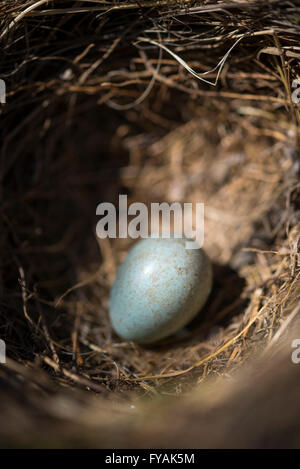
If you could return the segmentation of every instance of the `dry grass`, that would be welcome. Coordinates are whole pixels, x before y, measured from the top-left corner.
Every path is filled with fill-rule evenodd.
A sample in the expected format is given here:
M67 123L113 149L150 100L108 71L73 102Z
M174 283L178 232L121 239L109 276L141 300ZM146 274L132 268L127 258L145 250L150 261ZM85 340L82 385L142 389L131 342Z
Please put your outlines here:
M140 397L179 396L195 388L215 390L223 382L273 347L298 316L299 280L299 106L291 101L292 81L299 76L300 9L296 2L269 1L231 2L111 2L93 1L67 2L5 1L0 4L1 76L7 83L7 103L0 108L1 120L0 201L0 335L7 343L9 362L0 369L6 427L0 430L5 445L35 445L38 421L44 422L40 445L45 445L48 433L51 437L49 445L113 445L114 420L131 421L129 406ZM205 248L214 262L214 290L205 308L181 336L172 337L154 347L143 347L120 341L112 332L107 316L109 291L118 265L131 245L131 240L96 240L96 205L103 200L117 203L118 193L127 193L130 201L164 201L205 202ZM95 418L111 429L96 440L90 434ZM71 433L69 419L74 412L80 414L74 424L85 428L89 436L84 438L78 428ZM147 411L139 410L140 425L147 421ZM119 445L129 445L117 431ZM176 433L165 445L181 440ZM62 420L66 424L54 437ZM22 430L32 437L20 438ZM138 428L132 435L138 441ZM182 415L186 404L181 400Z

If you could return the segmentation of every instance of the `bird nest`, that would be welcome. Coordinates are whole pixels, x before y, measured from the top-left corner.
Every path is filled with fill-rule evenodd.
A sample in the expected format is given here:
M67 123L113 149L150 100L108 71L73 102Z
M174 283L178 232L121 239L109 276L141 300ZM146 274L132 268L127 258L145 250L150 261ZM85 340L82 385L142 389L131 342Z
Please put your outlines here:
M173 440L155 440L158 421L146 430L149 413L143 406L178 406L183 416L191 392L219 394L219 386L247 369L278 342L287 321L291 325L296 318L300 288L299 239L299 129L300 117L298 95L300 12L297 2L261 1L238 2L173 0L132 2L75 1L5 1L0 5L1 77L6 88L6 103L1 105L0 260L0 338L6 342L7 361L0 369L1 418L0 434L6 445L93 446L129 446L150 444L180 446L185 431L178 430ZM97 239L96 232L96 206L103 201L118 204L118 194L126 194L129 202L203 202L205 206L205 249L213 262L214 286L207 304L185 331L150 347L122 341L113 333L108 316L109 293L118 266L134 241L127 239ZM139 428L132 429L130 442L125 433L139 404ZM228 426L224 423L222 436L206 440L207 446L224 445ZM95 437L94 428L104 430Z

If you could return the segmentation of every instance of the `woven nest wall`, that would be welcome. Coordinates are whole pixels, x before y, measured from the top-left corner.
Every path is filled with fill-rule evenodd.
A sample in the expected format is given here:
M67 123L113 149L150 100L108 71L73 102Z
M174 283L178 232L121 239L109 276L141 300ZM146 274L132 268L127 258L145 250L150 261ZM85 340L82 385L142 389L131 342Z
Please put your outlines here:
M300 274L299 245L300 228L299 135L300 112L297 88L299 72L300 4L295 1L145 1L139 2L70 1L3 1L0 6L0 77L6 85L6 103L1 104L0 221L0 338L6 342L7 360L0 368L1 446L199 447L204 446L299 446L299 372L290 359L291 340L300 336L297 320L299 313ZM204 308L183 334L171 337L156 345L145 347L122 341L113 333L108 317L109 292L118 266L134 241L127 239L98 239L95 232L97 204L104 201L117 204L119 194L128 194L128 202L205 202L205 248L213 263L215 286Z

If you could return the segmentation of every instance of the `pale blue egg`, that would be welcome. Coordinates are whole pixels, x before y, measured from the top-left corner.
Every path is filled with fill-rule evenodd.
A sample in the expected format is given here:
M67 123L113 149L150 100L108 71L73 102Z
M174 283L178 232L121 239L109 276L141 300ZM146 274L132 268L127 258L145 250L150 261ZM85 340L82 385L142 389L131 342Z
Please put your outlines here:
M110 319L114 330L123 339L140 343L152 343L175 333L188 323L200 310L204 304L210 292L212 284L212 270L211 263L203 249L186 249L186 239L178 239L148 238L140 241L130 250L124 262L120 266L110 294Z

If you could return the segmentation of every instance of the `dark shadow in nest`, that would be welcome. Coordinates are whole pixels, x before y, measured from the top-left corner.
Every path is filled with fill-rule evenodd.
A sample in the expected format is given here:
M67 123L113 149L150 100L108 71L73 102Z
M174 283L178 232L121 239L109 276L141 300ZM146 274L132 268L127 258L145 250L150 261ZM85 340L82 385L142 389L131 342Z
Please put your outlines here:
M89 120L81 119L69 127L64 123L65 115L62 111L53 113L54 128L44 135L40 135L43 121L49 115L42 108L35 124L36 134L31 131L31 121L23 128L25 144L20 136L12 141L7 138L1 148L4 163L0 177L4 195L0 216L0 242L2 255L0 265L0 326L1 336L6 340L8 355L12 358L32 359L49 347L42 331L47 327L55 341L59 342L71 335L74 319L67 308L54 309L53 302L78 281L78 268L96 261L101 263L101 257L94 233L96 207L102 201L116 202L119 191L119 168L128 164L128 155L114 134L123 121L114 114L111 119L106 119L106 113L91 109ZM2 267L5 275L1 281ZM20 149L19 140L24 144Z

